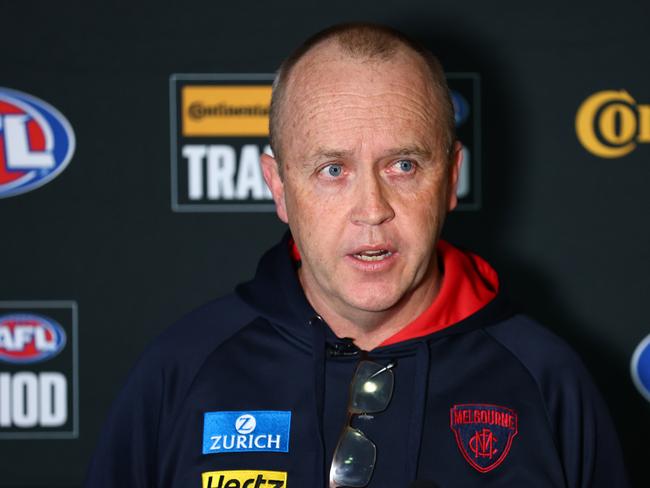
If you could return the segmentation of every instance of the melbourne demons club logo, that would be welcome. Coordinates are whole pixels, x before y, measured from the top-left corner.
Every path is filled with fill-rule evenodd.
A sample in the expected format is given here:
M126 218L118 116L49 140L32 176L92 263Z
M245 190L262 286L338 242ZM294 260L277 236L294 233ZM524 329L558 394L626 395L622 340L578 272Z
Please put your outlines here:
M0 87L0 199L30 191L45 184L53 179L65 169L73 155L75 147L75 136L70 124L62 114L52 106L37 98L21 92Z
M516 412L508 408L496 405L474 404L463 404L452 407L450 411L450 425L455 435L456 441L463 456L471 466L481 473L489 472L501 464L509 453L513 439L518 431Z

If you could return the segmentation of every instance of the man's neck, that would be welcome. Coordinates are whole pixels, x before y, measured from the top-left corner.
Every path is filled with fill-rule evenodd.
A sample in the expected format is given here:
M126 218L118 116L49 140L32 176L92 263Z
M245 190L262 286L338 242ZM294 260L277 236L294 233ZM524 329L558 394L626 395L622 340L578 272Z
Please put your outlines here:
M332 304L318 295L310 293L309 289L303 286L307 299L336 335L341 338L353 338L356 346L364 350L369 351L379 346L414 320L432 304L438 294L442 279L439 267L435 267L432 278L425 286L421 286L404 297L390 309L381 311L368 311Z

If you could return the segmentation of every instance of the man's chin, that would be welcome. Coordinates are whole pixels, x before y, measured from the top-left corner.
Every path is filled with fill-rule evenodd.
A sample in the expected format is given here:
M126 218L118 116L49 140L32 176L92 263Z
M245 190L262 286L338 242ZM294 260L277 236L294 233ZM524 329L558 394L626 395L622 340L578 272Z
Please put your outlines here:
M362 293L357 293L346 297L345 301L348 305L350 307L356 310L360 313L366 312L369 313L381 313L391 311L399 301L399 294L383 290L374 291L365 289Z

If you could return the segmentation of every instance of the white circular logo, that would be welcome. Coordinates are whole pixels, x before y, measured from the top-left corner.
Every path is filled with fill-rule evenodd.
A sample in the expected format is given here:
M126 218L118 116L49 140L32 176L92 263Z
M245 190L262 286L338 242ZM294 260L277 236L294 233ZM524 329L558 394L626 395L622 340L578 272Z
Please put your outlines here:
M241 434L246 435L251 433L255 430L256 426L256 420L254 416L249 414L244 414L237 418L235 422L235 427L238 433Z

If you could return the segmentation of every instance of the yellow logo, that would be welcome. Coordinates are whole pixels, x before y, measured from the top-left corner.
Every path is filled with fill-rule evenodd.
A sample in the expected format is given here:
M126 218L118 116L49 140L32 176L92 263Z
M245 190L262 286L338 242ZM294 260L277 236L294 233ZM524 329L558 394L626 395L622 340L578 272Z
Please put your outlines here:
M248 137L268 137L268 122L271 94L271 84L266 85L194 85L184 86L181 91L182 129L182 136L209 137L215 136Z
M202 488L286 488L287 472L271 471L249 470L229 470L227 471L215 471L202 473Z
M650 143L650 105L639 105L626 90L609 90L595 93L586 99L579 108L576 115L575 125L577 137L583 146L594 155L604 158L616 158L624 156L633 151L638 143Z

